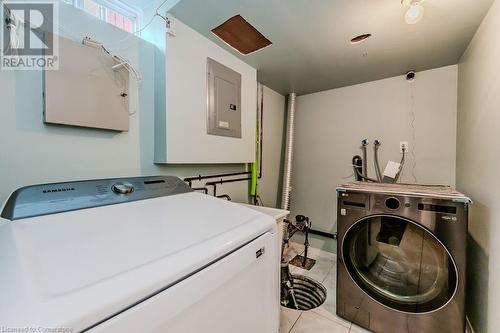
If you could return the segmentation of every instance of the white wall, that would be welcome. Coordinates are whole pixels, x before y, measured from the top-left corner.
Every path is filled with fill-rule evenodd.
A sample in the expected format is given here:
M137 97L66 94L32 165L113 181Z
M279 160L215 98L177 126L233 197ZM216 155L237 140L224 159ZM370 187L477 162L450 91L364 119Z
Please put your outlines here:
M281 203L277 201L281 193L280 183L281 177L280 166L282 162L284 125L286 106L286 101L284 96L264 86L264 99L263 140L263 164L262 177L258 183L258 193L262 200L265 206L272 207L278 207Z
M292 191L292 210L294 214L300 213L311 217L315 229L330 232L336 230L336 187L341 184L353 180L351 160L354 155L361 155L360 145L361 139L368 138L372 144L375 138L381 140L380 159L383 169L388 160L399 161L401 157L399 150L399 141L409 141L410 151L402 176L402 182L414 183L413 173L418 183L455 185L457 85L457 65L418 73L415 82L409 83L401 76L298 97L296 116L296 141L293 164ZM369 174L375 178L373 168L373 145L369 147ZM412 133L412 108L414 112L415 142ZM414 152L416 159L410 153Z
M475 201L471 208L469 227L470 235L468 245L468 315L477 333L487 332L494 333L500 330L500 291L498 284L500 277L500 182L498 171L500 164L500 155L498 147L500 128L500 47L498 40L500 29L500 2L496 0L459 63L457 162L457 188L468 194Z
M175 36L168 36L166 43L166 110L157 110L158 115L157 121L163 124L164 128L159 128L155 150L155 162L160 163L253 163L255 156L255 137L256 115L257 77L256 70L180 21L176 19L175 30ZM207 57L212 59L228 67L241 74L241 112L242 138L227 137L207 134Z
M280 168L283 161L282 150L286 105L286 101L284 96L264 86L264 109L263 122L264 126L263 143L263 163L262 178L258 180L258 184L257 191L265 206L272 207L278 207L280 203L277 201L280 196L281 190L280 185L281 177ZM238 183L229 183L217 186L217 194L229 194L234 201L243 202L247 200L248 194L248 182L242 182ZM194 187L205 184L196 181L192 183Z

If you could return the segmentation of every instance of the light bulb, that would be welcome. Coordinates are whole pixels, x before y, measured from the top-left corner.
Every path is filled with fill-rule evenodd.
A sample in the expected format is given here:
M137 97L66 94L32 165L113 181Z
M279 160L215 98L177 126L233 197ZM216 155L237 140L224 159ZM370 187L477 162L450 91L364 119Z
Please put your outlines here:
M409 24L415 24L417 23L423 18L425 10L423 6L418 3L414 4L412 4L406 13L405 18L406 23Z

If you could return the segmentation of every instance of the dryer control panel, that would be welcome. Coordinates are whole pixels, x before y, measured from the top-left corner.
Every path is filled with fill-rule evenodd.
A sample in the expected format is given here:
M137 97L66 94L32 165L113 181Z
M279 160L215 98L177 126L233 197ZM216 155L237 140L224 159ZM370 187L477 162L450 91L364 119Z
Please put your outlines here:
M1 217L10 220L15 220L32 217L103 206L153 198L192 192L190 187L177 177L171 176L157 176L153 177L137 177L69 182L35 185L24 187L17 190L9 197L1 213Z

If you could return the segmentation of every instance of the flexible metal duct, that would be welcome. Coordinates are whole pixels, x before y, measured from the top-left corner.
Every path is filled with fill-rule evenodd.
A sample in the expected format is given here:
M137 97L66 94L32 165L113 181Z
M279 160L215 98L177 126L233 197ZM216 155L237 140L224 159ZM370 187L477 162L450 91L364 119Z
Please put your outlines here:
M283 178L282 199L282 203L281 207L286 210L290 210L291 181L293 151L294 133L295 109L296 95L295 93L291 93L288 98L287 128L286 134L285 155L284 171Z

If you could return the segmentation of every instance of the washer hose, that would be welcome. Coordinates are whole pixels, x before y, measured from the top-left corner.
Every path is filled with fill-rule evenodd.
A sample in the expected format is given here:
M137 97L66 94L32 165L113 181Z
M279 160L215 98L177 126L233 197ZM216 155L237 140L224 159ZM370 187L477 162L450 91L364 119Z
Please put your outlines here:
M358 155L354 156L352 160L352 164L354 169L355 174L357 177L366 181L374 182L378 182L378 181L369 177L365 176L360 172L359 167L357 164L357 162L360 158Z
M378 156L378 151L381 144L382 143L378 140L375 140L374 143L374 164L376 176L378 180L378 182L382 182L383 176L382 178L382 173L380 169L380 166Z
M368 176L367 163L367 151L368 141L369 140L365 139L361 141L362 147L362 154L363 152L362 163L363 167L362 168L362 178L366 178Z

